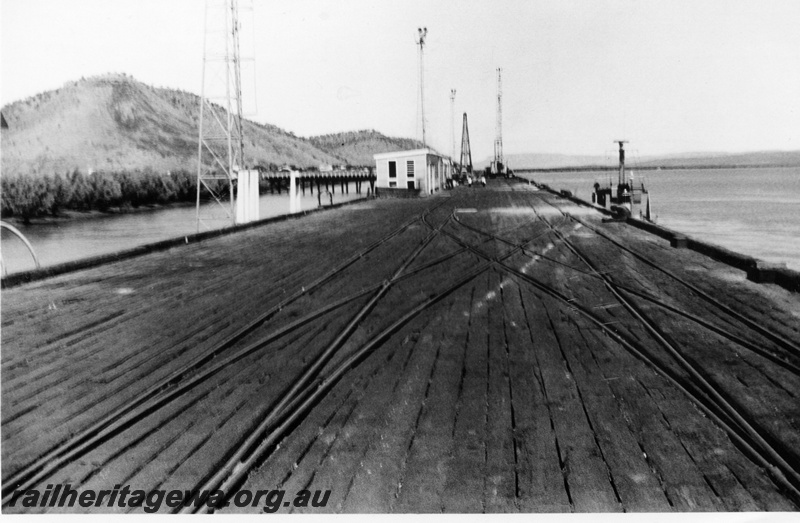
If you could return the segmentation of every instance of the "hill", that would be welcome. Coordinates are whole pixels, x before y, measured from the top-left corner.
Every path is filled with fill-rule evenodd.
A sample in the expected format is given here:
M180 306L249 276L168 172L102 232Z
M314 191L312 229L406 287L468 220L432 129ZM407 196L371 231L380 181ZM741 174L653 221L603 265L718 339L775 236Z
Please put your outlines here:
M357 166L374 166L373 154L422 148L422 143L412 139L388 137L374 130L364 130L309 137L309 142L319 149L339 158L347 164Z
M654 156L646 156L639 158L628 156L626 164L632 168L709 168L713 167L728 168L741 167L800 166L800 151L762 151L742 153L702 152ZM615 168L618 164L618 158L616 154L605 156L589 156L536 153L506 155L506 161L509 167L516 170L527 169L559 169L596 167L601 168ZM489 165L490 160L488 159L478 164L476 168L482 168Z
M554 169L572 167L595 166L611 166L617 159L610 159L603 156L583 156L559 154L542 154L532 153L530 154L510 154L505 156L507 165L512 169ZM474 165L476 169L482 169L489 165L493 159L487 159Z
M151 87L125 75L106 75L68 83L64 87L4 106L1 113L8 126L2 137L2 171L4 175L27 174L43 175L73 171L139 169L150 168L160 172L181 169L193 170L196 166L199 106L199 96L183 91ZM268 165L292 164L303 167L315 167L322 163L340 163L341 159L315 147L311 142L273 126L260 124L245 120L244 127L246 158L255 164Z
M689 153L685 154L659 157L644 157L639 163L641 167L653 167L672 168L681 167L688 168L725 167L790 166L800 166L800 151L757 151L759 152L736 153Z

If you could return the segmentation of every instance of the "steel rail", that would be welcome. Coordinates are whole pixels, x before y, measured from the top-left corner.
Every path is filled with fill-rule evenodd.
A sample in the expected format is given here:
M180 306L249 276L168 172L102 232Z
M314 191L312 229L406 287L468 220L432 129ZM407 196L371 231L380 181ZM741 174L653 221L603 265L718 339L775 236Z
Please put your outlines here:
M722 427L740 448L756 462L771 474L774 480L791 495L795 504L800 508L800 487L784 473L782 469L764 455L761 450L756 448L751 441L740 433L724 413L720 413L703 398L704 394L693 387L691 382L687 382L671 370L658 363L637 343L626 335L601 320L573 298L568 298L552 287L530 276L504 264L498 264L499 268L516 277L530 284L542 292L558 300L585 317L632 354L647 364L657 372L666 378L679 390L690 399L709 417L715 421L718 426Z
M678 309L651 297L620 284L615 281L614 284L626 291L637 295L685 317L721 335L791 371L797 375L800 371L800 366L793 362L795 358L800 357L800 350L790 341L761 327L756 323L713 298L703 291L678 276L663 268L582 220L571 215L539 195L544 201L559 211L562 215L579 223L628 252L638 259L668 275L714 305L723 312L758 334L765 337L787 352L784 356L769 350L759 347L753 343L716 326L698 316Z
M252 468L277 442L286 433L321 400L326 393L350 370L393 335L398 330L423 311L444 298L488 269L493 264L489 261L476 268L442 292L415 307L374 337L334 369L328 376L319 378L284 401L282 409L267 416L239 447L238 451L228 459L219 472L201 487L201 491L217 489L230 494L249 473ZM179 513L209 513L213 508L204 504L199 506L182 508Z
M44 464L17 480L25 483L15 485L15 490L30 488L42 480L127 428L137 421L153 413L170 402L180 397L199 384L230 365L276 341L296 329L334 310L381 288L385 284L382 282L371 286L319 309L277 330L206 368L184 381L176 377L169 388L161 389L160 394L147 397L146 401L138 401L135 406L125 405L124 410L108 423L90 430L86 430L78 440L69 445L55 449L41 458ZM464 248L437 258L403 274L394 281L400 282L462 253Z
M617 288L670 311L700 325L709 330L753 352L754 352L800 377L800 365L781 357L781 355L774 353L755 344L720 327L689 312L668 304L648 294L634 289L622 284L615 282L614 284Z
M454 215L454 220L463 226L479 234L486 236L490 239L498 240L516 248L509 253L512 254L519 252L529 257L535 256L550 262L564 266L574 271L583 272L576 268L540 253L533 251L533 255L527 253L526 250L528 244L546 234L550 234L551 230L546 231L528 240L518 243L512 241L482 230L464 222ZM500 259L506 259L511 256L503 255ZM541 221L537 215L536 221Z
M440 229L449 221L449 216L437 227L433 229L413 252L406 259L394 274L390 280L385 281L368 303L363 306L310 366L306 368L300 377L294 381L289 390L282 394L282 398L274 405L269 408L266 416L259 424L227 459L225 464L214 474L210 478L204 479L203 485L198 490L217 490L231 473L236 471L248 450L261 438L266 427L274 425L276 421L300 396L303 390L312 383L337 351L343 346L363 320L372 310L377 303L388 291L406 269L438 234Z
M15 477L4 483L4 490L12 487L8 484L13 483L13 490L24 490L30 488L52 474L138 421L179 397L212 375L282 337L297 328L375 290L375 285L338 301L299 319L279 329L268 336L221 360L184 380L177 377L168 385L154 393L124 405L106 419L86 429L63 445L50 450L27 468L16 473ZM9 491L3 498L4 505L8 500Z
M281 301L215 346L186 364L138 395L136 399L105 415L67 440L56 445L3 480L2 501L3 507L9 502L14 490L21 486L28 488L44 477L63 466L113 432L130 424L131 418L138 419L146 412L155 410L146 402L158 402L159 406L166 404L161 394L183 380L188 373L195 371L207 364L292 302L320 287L373 250L400 234L428 213L443 205L442 201L424 211L421 216L416 216L353 255L306 287ZM378 286L373 287L351 296L296 321L266 338L271 341L312 320L373 290ZM245 348L247 354L270 342L262 340ZM245 356L245 353L240 352L225 360L229 364ZM168 398L178 397L178 393L171 393Z
M518 252L524 252L525 246L548 233L551 231L544 231L529 239L524 240L518 244L515 244L514 248L507 252L493 259L488 257L488 256L460 238L446 230L444 227L440 231L457 244L461 246L463 250L468 250L483 258L495 261L503 261L509 258ZM423 219L423 223L429 228L433 228L433 226ZM481 245L487 242L483 241Z
M691 313L670 305L655 297L620 283L613 279L613 283L617 288L630 293L692 321L713 332L777 364L796 375L800 376L800 365L786 359L781 355L762 348L753 343ZM524 255L534 259L542 259L557 264L584 275L603 281L602 274L595 269L591 272L583 270L524 247L519 251ZM487 236L492 236L492 234L465 224L460 220L455 220L469 229ZM548 224L554 234L561 234L553 224ZM785 356L792 356L788 352ZM542 218L541 221L547 222Z
M568 298L553 287L542 282L503 263L498 262L497 267L528 282L538 289L566 304L586 317L633 354L637 356L667 378L724 428L728 434L747 450L749 455L765 467L778 482L791 493L797 503L800 498L800 475L795 467L740 414L696 369L683 358L679 351L670 350L682 369L701 385L701 390L697 390L694 383L685 384L679 376L653 359L642 346L608 325L573 298ZM656 339L668 343L657 329L652 325L634 308L628 309L634 317L644 324ZM490 258L477 252L484 259ZM624 304L624 298L619 301Z
M486 232L467 223L461 220L454 212L453 219L461 225L477 233L502 242L507 244L510 246L518 246L521 244L491 233ZM523 226L540 222L538 215L535 219L522 225ZM537 235L534 239L541 237L548 232ZM533 239L529 240L525 240L524 244L530 243ZM509 230L513 230L522 226L517 226Z
M694 322L761 356L766 358L795 374L800 376L800 365L792 362L778 354L760 347L746 339L738 336L703 319L698 316L668 304L659 299L613 280L615 285L620 289L637 296ZM522 249L523 254L530 257L536 256L542 259L556 263L579 273L602 280L597 271L591 272L584 271L570 265L548 257L535 251L531 254ZM576 221L591 229L592 227L581 220L577 220L554 204L544 199L542 195L537 195L548 204L558 210L562 217ZM464 223L462 220L456 219L460 224L477 232L491 237L493 235ZM537 214L538 219L545 223L554 233L559 232L557 227ZM792 356L791 352L783 356Z
M789 464L789 460L797 462L799 458L795 455L786 456L787 450L780 450L768 435L763 434L757 423L752 423L741 414L742 408L735 404L733 400L724 396L719 387L711 378L704 375L685 357L675 341L670 339L654 321L650 318L634 303L619 292L612 281L605 274L600 274L590 260L585 256L561 233L554 230L568 248L604 281L606 287L634 318L638 320L650 334L672 357L679 365L700 387L709 398L759 447L781 468L786 475L793 479L795 485L800 486L800 475L795 466Z
M667 269L652 261L647 257L625 245L589 223L564 211L557 206L540 196L542 200L557 209L568 218L580 224L624 250L643 262L668 276L727 314L776 344L800 357L800 346L780 335L763 327L753 320L734 310L730 307L721 303L706 292Z
M795 466L790 464L788 460L797 461L797 456L787 457L783 455L786 450L781 451L760 432L757 425L753 425L742 416L739 409L723 396L715 385L707 380L681 353L643 312L617 292L610 280L597 270L571 243L561 232L556 230L547 220L539 216L570 249L605 282L606 286L619 301L673 357L680 367L703 389L688 395L697 402L710 401L711 405L722 411L722 417L716 412L715 417L727 431L740 439L748 441L748 445L773 474L774 476L800 500L800 474ZM509 270L535 284L541 290L549 289L549 293L568 304L588 317L606 332L613 330L573 299L568 299L552 287L501 263L499 267ZM688 390L670 373L665 373L676 385L680 385L683 390ZM665 371L662 366L648 357L650 365L658 370ZM636 349L635 353L646 354L644 349ZM636 343L627 342L634 350ZM744 437L737 432L744 431ZM706 405L709 410L715 410Z

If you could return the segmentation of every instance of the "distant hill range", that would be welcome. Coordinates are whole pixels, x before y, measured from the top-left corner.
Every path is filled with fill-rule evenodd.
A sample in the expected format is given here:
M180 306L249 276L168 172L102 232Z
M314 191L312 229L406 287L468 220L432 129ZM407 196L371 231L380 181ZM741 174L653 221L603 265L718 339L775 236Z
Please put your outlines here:
M688 153L670 155L637 157L629 153L626 158L626 166L633 168L690 168L780 166L800 166L800 151L763 151L759 152L737 153L704 152ZM600 168L615 168L618 164L618 157L615 153L608 156L591 156L548 154L518 154L506 155L506 163L512 170L537 169L556 170ZM488 159L475 167L482 168L490 164Z
M113 74L70 82L61 88L6 105L2 109L2 171L4 175L27 174L63 174L76 168L83 172L104 170L108 171L152 168L158 172L181 169L192 170L196 169L199 110L199 96L184 91L152 87L123 74ZM248 163L270 167L288 164L306 168L327 165L373 166L372 154L418 147L418 141L387 137L375 131L357 131L307 138L298 137L277 127L246 120L244 124L245 153Z

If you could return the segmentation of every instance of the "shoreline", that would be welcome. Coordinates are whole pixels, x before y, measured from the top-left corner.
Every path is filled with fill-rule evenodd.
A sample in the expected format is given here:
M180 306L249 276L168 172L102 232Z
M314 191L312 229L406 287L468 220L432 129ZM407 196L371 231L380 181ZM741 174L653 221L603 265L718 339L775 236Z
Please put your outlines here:
M796 168L800 169L800 165L790 164L741 164L737 165L702 165L698 166L686 165L669 166L633 165L625 165L628 170L646 171L693 170L756 169L791 168ZM619 166L605 166L589 165L591 166L569 167L545 167L517 168L512 170L516 173L545 173L578 172L605 171L615 172L619 172Z
M31 226L36 225L49 225L102 218L107 217L150 212L175 208L188 207L197 205L193 202L172 202L165 204L151 204L138 207L121 207L116 210L103 211L95 210L85 211L65 210L61 211L56 215L50 215L34 218L26 222L23 219L12 216L2 220L15 225Z
M186 235L181 235L164 240L149 243L123 250L60 263L53 265L44 265L39 268L16 272L5 275L0 278L0 288L5 289L67 273L95 267L101 265L139 256L180 246L199 242L212 238L228 235L273 223L297 219L327 210L336 209L356 203L368 201L373 198L361 197L330 205L293 213L282 214L268 217L249 223Z
M138 207L129 206L113 207L106 211L95 210L83 211L68 209L62 210L56 215L48 215L32 218L27 222L21 218L13 216L2 218L2 220L13 225L26 227L54 225L65 223L78 222L108 217L130 215L159 211L192 207L196 207L196 200L189 201L179 201L160 204L158 203L142 205ZM269 192L269 188L262 188L259 198L276 194ZM205 205L213 203L214 199L203 199L200 203ZM337 192L334 197L341 196Z

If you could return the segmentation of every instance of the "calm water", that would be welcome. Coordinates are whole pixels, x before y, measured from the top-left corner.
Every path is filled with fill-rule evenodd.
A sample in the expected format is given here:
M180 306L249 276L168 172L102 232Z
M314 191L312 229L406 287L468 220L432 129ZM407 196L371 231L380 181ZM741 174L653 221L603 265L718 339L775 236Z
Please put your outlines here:
M657 223L699 239L768 261L785 262L789 268L800 270L800 168L725 169L634 171L637 181L642 174L652 199L652 207ZM557 189L569 189L579 197L590 201L594 182L599 181L605 186L610 174L616 180L617 172L567 172L563 173L526 173L521 175Z
M758 169L723 169L640 171L636 176L644 175L646 185L650 190L657 222L700 239L769 261L784 262L791 268L800 271L800 168L762 168ZM194 207L183 207L65 222L54 224L19 227L32 243L43 265L49 265L115 251L151 242L193 233L196 229ZM609 172L573 172L524 174L541 183L546 183L554 188L571 190L580 197L590 200L593 182L608 180ZM2 231L2 258L9 273L33 268L33 262L24 246L14 235ZM288 195L262 195L260 202L261 218L288 213ZM302 201L303 210L317 208L317 196L307 194ZM359 197L351 184L349 195L335 194L334 203Z
M30 241L42 265L53 265L64 262L117 251L156 241L192 234L197 231L195 206L170 208L126 214L102 216L89 219L79 219L50 224L25 226L14 224ZM34 268L34 262L24 244L12 233L2 229L2 257L4 266L9 274ZM288 193L269 195L260 197L260 217L264 218L289 213ZM207 205L201 213L202 217L216 217L220 219L206 222L211 226L203 229L226 227L225 213L216 203ZM365 196L355 193L355 184L350 184L349 194L341 194L338 184L332 202L337 203ZM317 194L312 195L306 190L306 196L301 197L301 208L305 210L318 208ZM328 205L330 201L323 191L323 204Z

